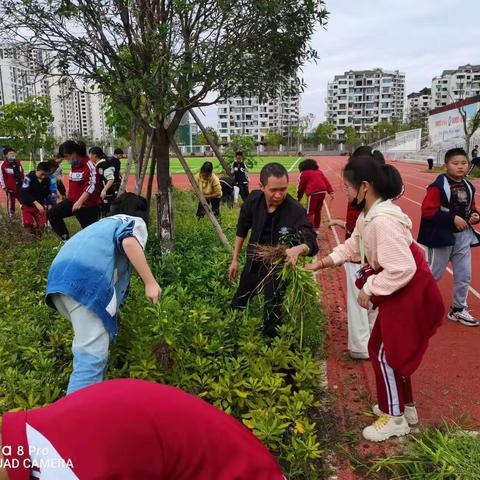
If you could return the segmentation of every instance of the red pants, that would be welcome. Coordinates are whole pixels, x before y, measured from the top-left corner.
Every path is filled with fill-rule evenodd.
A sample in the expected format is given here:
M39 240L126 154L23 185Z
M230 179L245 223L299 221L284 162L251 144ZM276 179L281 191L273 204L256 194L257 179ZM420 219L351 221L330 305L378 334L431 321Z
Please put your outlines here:
M388 365L386 358L379 320L375 322L368 345L369 355L375 375L376 381L378 405L381 411L393 416L403 415L405 404L413 403L413 397L410 377L404 377Z
M13 217L15 212L15 204L16 200L19 200L18 194L15 192L11 191L7 191L6 193L7 199L7 212L9 217Z
M46 222L46 218L45 214L40 213L38 209L34 207L26 205L22 205L22 222L24 227L31 229L35 233L39 233L41 229L45 226Z
M315 193L311 194L308 198L307 207L307 213L308 217L314 228L314 229L318 229L320 227L321 219L321 213L325 197L325 193Z

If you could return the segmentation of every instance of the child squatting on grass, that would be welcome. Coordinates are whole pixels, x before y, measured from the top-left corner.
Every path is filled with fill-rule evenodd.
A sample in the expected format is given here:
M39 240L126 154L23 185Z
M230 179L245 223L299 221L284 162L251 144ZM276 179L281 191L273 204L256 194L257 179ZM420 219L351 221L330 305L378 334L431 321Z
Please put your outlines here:
M143 380L119 379L92 385L47 406L29 411L4 413L0 446L0 480L42 479L49 480L75 479L158 480L285 480L277 461L259 440L236 419L204 401L177 388Z
M363 430L364 438L371 441L383 441L393 436L403 436L410 432L409 424L417 423L418 419L413 400L410 378L418 367L427 348L429 339L436 331L442 322L445 312L440 292L426 262L423 249L413 241L411 232L412 222L392 200L400 196L403 191L403 183L398 171L390 165L380 165L370 156L353 158L344 168L344 184L350 201L360 206L362 210L351 237L334 249L332 253L319 261L308 265L307 269L314 270L341 265L348 261L361 261L363 268L357 273L358 303L365 309L371 304L379 310L368 345L369 354L376 378L378 404L372 408L378 419Z
M117 198L112 204L112 216L91 225L78 233L65 243L55 258L50 268L47 287L46 300L48 305L57 309L62 316L71 321L74 330L73 351L73 371L70 377L67 394L92 384L103 381L107 364L110 341L117 336L118 324L118 309L126 298L130 281L131 265L135 268L145 284L145 296L156 304L161 294L161 289L152 274L143 251L147 241L147 203L145 199L132 193L125 193Z

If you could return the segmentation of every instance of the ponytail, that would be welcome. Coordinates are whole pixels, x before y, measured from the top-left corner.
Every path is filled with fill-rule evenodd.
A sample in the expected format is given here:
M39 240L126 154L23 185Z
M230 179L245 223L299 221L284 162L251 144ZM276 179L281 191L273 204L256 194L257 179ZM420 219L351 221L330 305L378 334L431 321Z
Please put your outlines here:
M400 174L396 168L387 164L382 165L370 155L363 155L351 159L347 164L344 170L344 178L357 188L364 182L370 183L377 194L384 200L391 199L395 199L402 195L404 187L402 179Z

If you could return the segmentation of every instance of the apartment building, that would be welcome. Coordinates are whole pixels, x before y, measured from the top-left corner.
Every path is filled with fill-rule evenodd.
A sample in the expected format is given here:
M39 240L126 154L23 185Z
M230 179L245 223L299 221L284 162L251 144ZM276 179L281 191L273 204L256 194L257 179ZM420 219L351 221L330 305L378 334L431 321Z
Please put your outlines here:
M431 110L451 104L462 100L480 95L480 65L472 65L468 64L463 66L459 66L456 70L444 70L441 75L432 79L431 96L431 101L430 108Z
M219 104L217 112L218 114L218 130L221 141L225 143L230 142L232 137L236 135L247 135L251 136L259 143L263 142L266 134L270 131L274 131L288 138L292 134L292 130L298 125L299 119L300 100L298 96L285 96L279 98L262 101L257 97L247 97L249 98L237 97L229 98L225 103Z
M350 70L341 75L335 76L333 81L328 83L326 117L328 122L336 126L335 137L342 140L345 127L352 126L360 133L365 133L367 129L382 121L402 121L404 114L405 90L405 74L398 71L388 71L378 68L370 70Z
M28 50L19 45L2 45L0 49L0 105L21 102L32 96L45 96L49 98L54 119L51 129L51 134L60 139L76 136L88 137L95 141L107 140L109 133L105 123L105 118L103 106L104 102L103 96L93 88L89 86L80 87L71 81L60 81L52 76L46 78L41 72L41 66L48 61L48 52L40 50Z
M430 111L431 99L432 97L430 88L425 88L417 92L413 92L408 95L406 100L405 109L405 121L408 122L412 121L412 120L415 115L427 113Z

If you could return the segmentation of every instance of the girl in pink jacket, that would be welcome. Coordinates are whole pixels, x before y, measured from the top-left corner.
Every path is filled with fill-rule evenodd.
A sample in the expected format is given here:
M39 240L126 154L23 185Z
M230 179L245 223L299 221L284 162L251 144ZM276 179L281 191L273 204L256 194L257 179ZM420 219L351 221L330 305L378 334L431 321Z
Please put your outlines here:
M347 164L344 171L345 188L349 201L360 206L362 210L351 237L318 262L310 264L307 268L314 270L341 265L348 261L360 261L363 266L357 274L358 302L364 309L371 305L379 310L368 346L369 353L376 379L378 404L372 408L378 419L363 430L363 437L371 441L382 441L394 436L401 436L410 433L410 425L418 422L417 412L414 406L410 378L419 365L428 345L429 339L441 324L445 312L441 295L424 257L423 251L413 240L411 232L412 222L392 200L400 196L403 191L403 183L398 171L390 165L380 165L370 157L356 157Z

